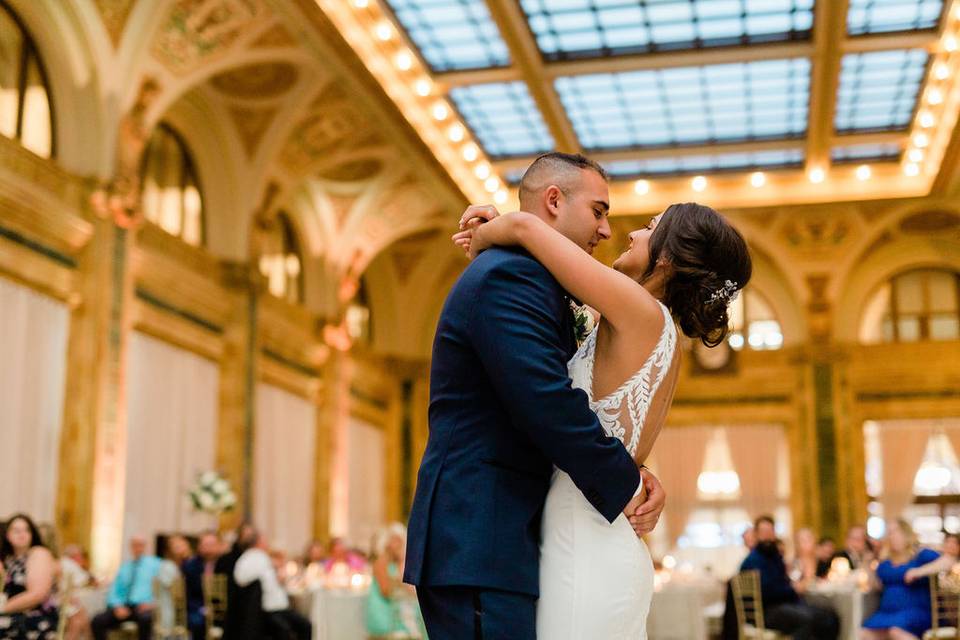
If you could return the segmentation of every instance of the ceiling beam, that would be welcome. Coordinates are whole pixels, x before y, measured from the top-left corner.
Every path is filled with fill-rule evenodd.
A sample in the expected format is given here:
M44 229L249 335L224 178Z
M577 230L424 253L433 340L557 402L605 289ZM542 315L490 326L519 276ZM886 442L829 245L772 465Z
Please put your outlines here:
M789 140L764 140L677 147L659 147L627 150L589 151L590 158L600 162L608 162L651 159L655 158L742 153L796 149L804 149L807 143L804 138ZM909 135L907 131L886 132L854 134L830 137L831 146L837 145L848 146L864 144L896 143L905 144ZM501 160L494 162L494 168L502 175L507 172L526 168L537 156L526 156Z
M813 34L814 53L812 57L812 68L808 120L806 163L808 168L817 167L826 169L830 161L830 144L834 129L834 118L837 92L841 67L842 51L841 44L844 40L847 26L848 0L833 0L829 2L815 2L815 10Z
M491 16L497 24L501 34L509 49L514 67L520 72L520 79L524 80L534 101L537 105L554 140L555 149L566 152L577 152L580 148L578 139L553 84L545 79L544 66L538 46L527 25L526 17L516 0L486 0Z
M815 42L784 42L743 46L658 52L642 54L541 63L546 78L552 79L562 76L623 72L714 64L745 62L814 56L817 50ZM833 35L840 44L839 50L848 53L914 48L932 49L937 44L937 33L933 31L910 32L861 36L851 38L845 37L845 17L844 13L842 33ZM523 80L523 72L515 66L498 68L452 71L435 74L435 80L446 87ZM827 11L818 10L818 15Z

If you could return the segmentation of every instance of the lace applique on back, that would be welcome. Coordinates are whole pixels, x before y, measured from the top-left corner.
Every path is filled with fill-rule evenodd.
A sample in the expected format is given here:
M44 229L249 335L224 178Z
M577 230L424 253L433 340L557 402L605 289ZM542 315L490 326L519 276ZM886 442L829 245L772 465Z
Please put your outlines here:
M570 361L568 367L574 386L582 389L587 393L592 410L596 413L606 433L622 441L630 455L635 457L640 437L650 405L671 365L677 338L676 328L668 309L661 303L664 320L664 326L657 344L641 368L615 391L595 401L593 397L593 374L598 326L593 330Z

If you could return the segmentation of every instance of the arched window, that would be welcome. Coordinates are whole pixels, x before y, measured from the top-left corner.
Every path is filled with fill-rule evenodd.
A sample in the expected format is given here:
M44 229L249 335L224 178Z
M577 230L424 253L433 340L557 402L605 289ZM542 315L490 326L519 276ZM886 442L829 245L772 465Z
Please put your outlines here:
M188 148L182 138L167 124L161 122L153 133L144 154L142 173L143 191L143 207L146 218L159 226L172 235L179 237L189 244L200 247L204 242L203 201L194 162Z
M269 291L273 295L294 304L303 303L303 259L298 240L288 214L282 211L274 219L269 228L265 231L259 263L260 272L267 278Z
M32 39L22 24L2 0L0 0L0 134L20 142L22 146L39 155L47 158L54 157L55 144L50 97L44 67Z
M934 341L960 339L960 273L944 269L916 269L899 274L879 287L869 300L864 309L860 329L860 342L865 343Z
M780 324L775 315L772 308L760 294L752 290L746 288L730 306L731 332L727 338L732 349L740 350L746 347L753 350L773 350L781 348L783 344L783 336Z

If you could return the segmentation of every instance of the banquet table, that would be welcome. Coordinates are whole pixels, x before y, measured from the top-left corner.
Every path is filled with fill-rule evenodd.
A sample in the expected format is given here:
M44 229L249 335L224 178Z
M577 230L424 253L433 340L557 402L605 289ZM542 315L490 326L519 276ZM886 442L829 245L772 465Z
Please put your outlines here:
M710 618L721 604L719 610L722 617L723 585L715 580L698 580L687 582L668 582L654 592L647 624L648 637L652 640L706 640L710 634Z
M364 607L368 590L312 588L307 590L290 593L293 608L309 618L313 627L313 640L366 640L367 636L364 615Z
M836 585L829 583L820 583L808 589L804 596L809 604L832 609L837 613L840 619L840 640L857 640L863 621L879 608L880 592L864 592L853 585Z

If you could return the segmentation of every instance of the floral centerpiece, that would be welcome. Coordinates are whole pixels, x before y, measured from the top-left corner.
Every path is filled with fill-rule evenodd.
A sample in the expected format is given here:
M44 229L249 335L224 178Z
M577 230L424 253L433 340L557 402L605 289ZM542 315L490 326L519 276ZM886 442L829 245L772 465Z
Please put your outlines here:
M187 493L195 509L209 514L218 515L224 512L229 511L235 507L237 500L236 496L232 490L228 481L215 471L208 471L199 475L196 485Z

